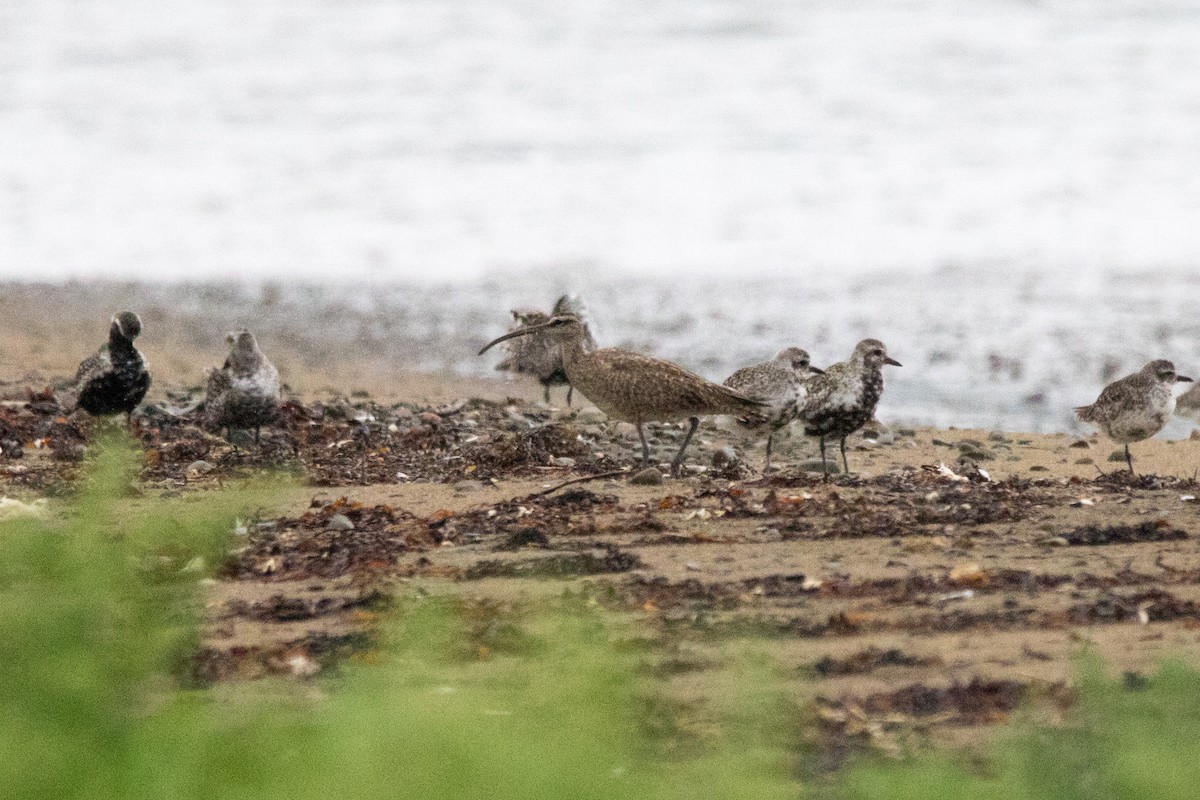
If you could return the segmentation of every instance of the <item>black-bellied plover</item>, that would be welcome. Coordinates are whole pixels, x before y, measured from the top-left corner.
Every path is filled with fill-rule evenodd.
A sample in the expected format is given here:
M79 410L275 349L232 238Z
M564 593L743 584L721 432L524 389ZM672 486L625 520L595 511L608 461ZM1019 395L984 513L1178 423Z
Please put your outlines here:
M230 352L221 369L212 368L209 373L205 405L208 426L217 429L225 428L231 436L233 430L254 430L255 442L259 442L261 426L274 422L278 414L280 388L278 371L261 351L253 334L247 330L243 329L227 334Z
M559 315L544 323L510 332L492 341L480 350L480 355L496 344L516 337L542 333L551 337L560 346L564 368L570 383L609 417L635 424L641 441L643 468L649 464L649 448L643 428L644 423L689 419L690 426L680 448L671 465L671 474L678 477L686 448L698 426L700 416L724 414L745 415L764 407L765 403L709 381L670 362L619 348L585 349L586 333L583 323L574 315Z
M510 340L506 345L507 356L496 366L495 370L532 375L544 386L544 402L550 403L550 387L567 385L567 406L571 405L573 390L565 371L561 352L558 343L550 336L526 336ZM583 346L585 350L595 349L596 344L590 330L586 307L579 295L562 295L556 302L552 312L548 315L540 311L511 311L515 323L508 331L512 332L547 322L552 316L570 314L579 318L583 324L584 334Z
M796 419L807 398L807 385L810 377L823 371L811 366L810 355L802 348L790 347L779 352L773 360L738 369L724 381L724 385L750 397L765 401L767 405L759 412L736 419L742 429L756 436L766 433L766 453L764 473L770 470L773 436Z
M826 437L839 438L844 470L849 472L845 449L845 438L859 429L871 419L883 390L882 365L902 366L899 362L888 356L885 345L877 339L864 339L857 344L849 361L836 363L826 368L824 374L812 377L808 385L808 397L801 414L807 435L819 437L822 463L826 479L828 472L825 449Z
M124 413L130 423L133 411L145 396L151 384L151 378L144 359L133 343L142 330L141 320L134 312L123 311L112 318L108 341L79 365L76 376L77 405L91 415L100 416Z
M1133 470L1129 444L1150 438L1165 426L1176 406L1172 388L1176 382L1192 382L1192 378L1177 374L1173 362L1159 359L1148 363L1139 371L1108 384L1093 404L1074 409L1080 420L1097 426L1111 439L1124 445L1124 453L1131 475Z

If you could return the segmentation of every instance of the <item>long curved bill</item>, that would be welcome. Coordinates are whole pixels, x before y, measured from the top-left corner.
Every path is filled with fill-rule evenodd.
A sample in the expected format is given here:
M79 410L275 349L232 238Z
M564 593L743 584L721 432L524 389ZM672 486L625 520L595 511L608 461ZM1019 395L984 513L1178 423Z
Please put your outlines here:
M810 373L814 374L821 375L825 374L825 371L814 366L810 365L809 369Z
M900 362L890 357L885 357L884 362L886 364L895 366L900 367L903 365Z
M1177 375L1176 382L1195 382L1192 378L1185 376L1181 375Z
M534 333L549 326L549 322L545 322L525 327L505 334L491 341L480 350L477 355L481 355L497 344L510 339Z

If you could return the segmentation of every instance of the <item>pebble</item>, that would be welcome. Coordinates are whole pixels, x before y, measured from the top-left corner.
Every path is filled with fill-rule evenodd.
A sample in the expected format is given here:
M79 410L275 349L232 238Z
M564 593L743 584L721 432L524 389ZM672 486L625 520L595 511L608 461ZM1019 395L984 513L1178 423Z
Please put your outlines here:
M188 466L186 471L187 473L204 474L214 469L214 466L209 462L202 460L198 460L193 462Z
M628 422L620 421L614 426L614 430L617 436L626 439L635 440L639 439L636 425Z
M732 446L727 445L715 451L712 457L712 466L719 468L737 466L740 462L737 452Z
M327 529L337 531L347 531L356 529L354 523L346 516L342 514L336 514L328 520Z
M634 485L656 486L662 485L664 481L663 475L656 467L649 467L634 474L630 479L630 483Z
M576 413L576 420L581 423L586 425L591 424L596 424L604 421L606 417L603 413L597 409L584 409Z
M555 457L551 458L551 463L553 466L570 468L575 466L576 462L574 458L562 456L564 457Z

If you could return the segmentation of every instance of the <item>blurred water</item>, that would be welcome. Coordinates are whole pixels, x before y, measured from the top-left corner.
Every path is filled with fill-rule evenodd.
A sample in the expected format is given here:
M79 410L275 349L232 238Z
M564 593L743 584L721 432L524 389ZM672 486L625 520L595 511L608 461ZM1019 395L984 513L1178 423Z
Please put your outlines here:
M808 274L924 271L945 265L1065 275L1080 271L1194 267L1200 260L1200 3L1145 0L855 0L591 0L582 4L537 0L222 0L164 4L138 0L3 0L0 4L0 273L30 277L118 275L157 278L236 276L475 279L489 269L555 266L573 274L649 269L663 273L793 270Z

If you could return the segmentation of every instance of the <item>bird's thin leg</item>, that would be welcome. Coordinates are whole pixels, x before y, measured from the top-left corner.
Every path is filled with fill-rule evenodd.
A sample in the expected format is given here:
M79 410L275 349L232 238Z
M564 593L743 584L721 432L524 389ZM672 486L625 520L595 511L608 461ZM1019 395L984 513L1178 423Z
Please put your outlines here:
M572 404L573 389L573 385L568 385L567 396L566 398L568 407L570 408Z
M693 416L689 418L690 426L680 449L672 463L671 468L671 473L673 477L678 477L683 460L684 453L693 435L698 427L699 421L698 417Z
M261 426L255 426L255 442L256 446L260 446L260 436Z
M768 434L766 446L766 459L764 469L764 475L770 472L770 466L772 450L772 446L773 432Z
M641 421L640 420L636 423L642 447L642 468L644 469L648 467L649 463L649 457L650 453L649 448Z
M846 437L842 437L840 440L840 449L843 460L844 474L849 475L848 463L846 457L846 452L845 447Z
M819 440L820 444L820 451L823 469L823 476L825 481L828 481L829 477L828 468L826 458L826 454L825 439L824 435L821 435Z
M1131 455L1128 444L1127 442L1125 445L1125 456L1130 473L1133 475L1135 474L1133 468Z
M550 391L549 384L544 384L544 402L549 405L550 402Z

